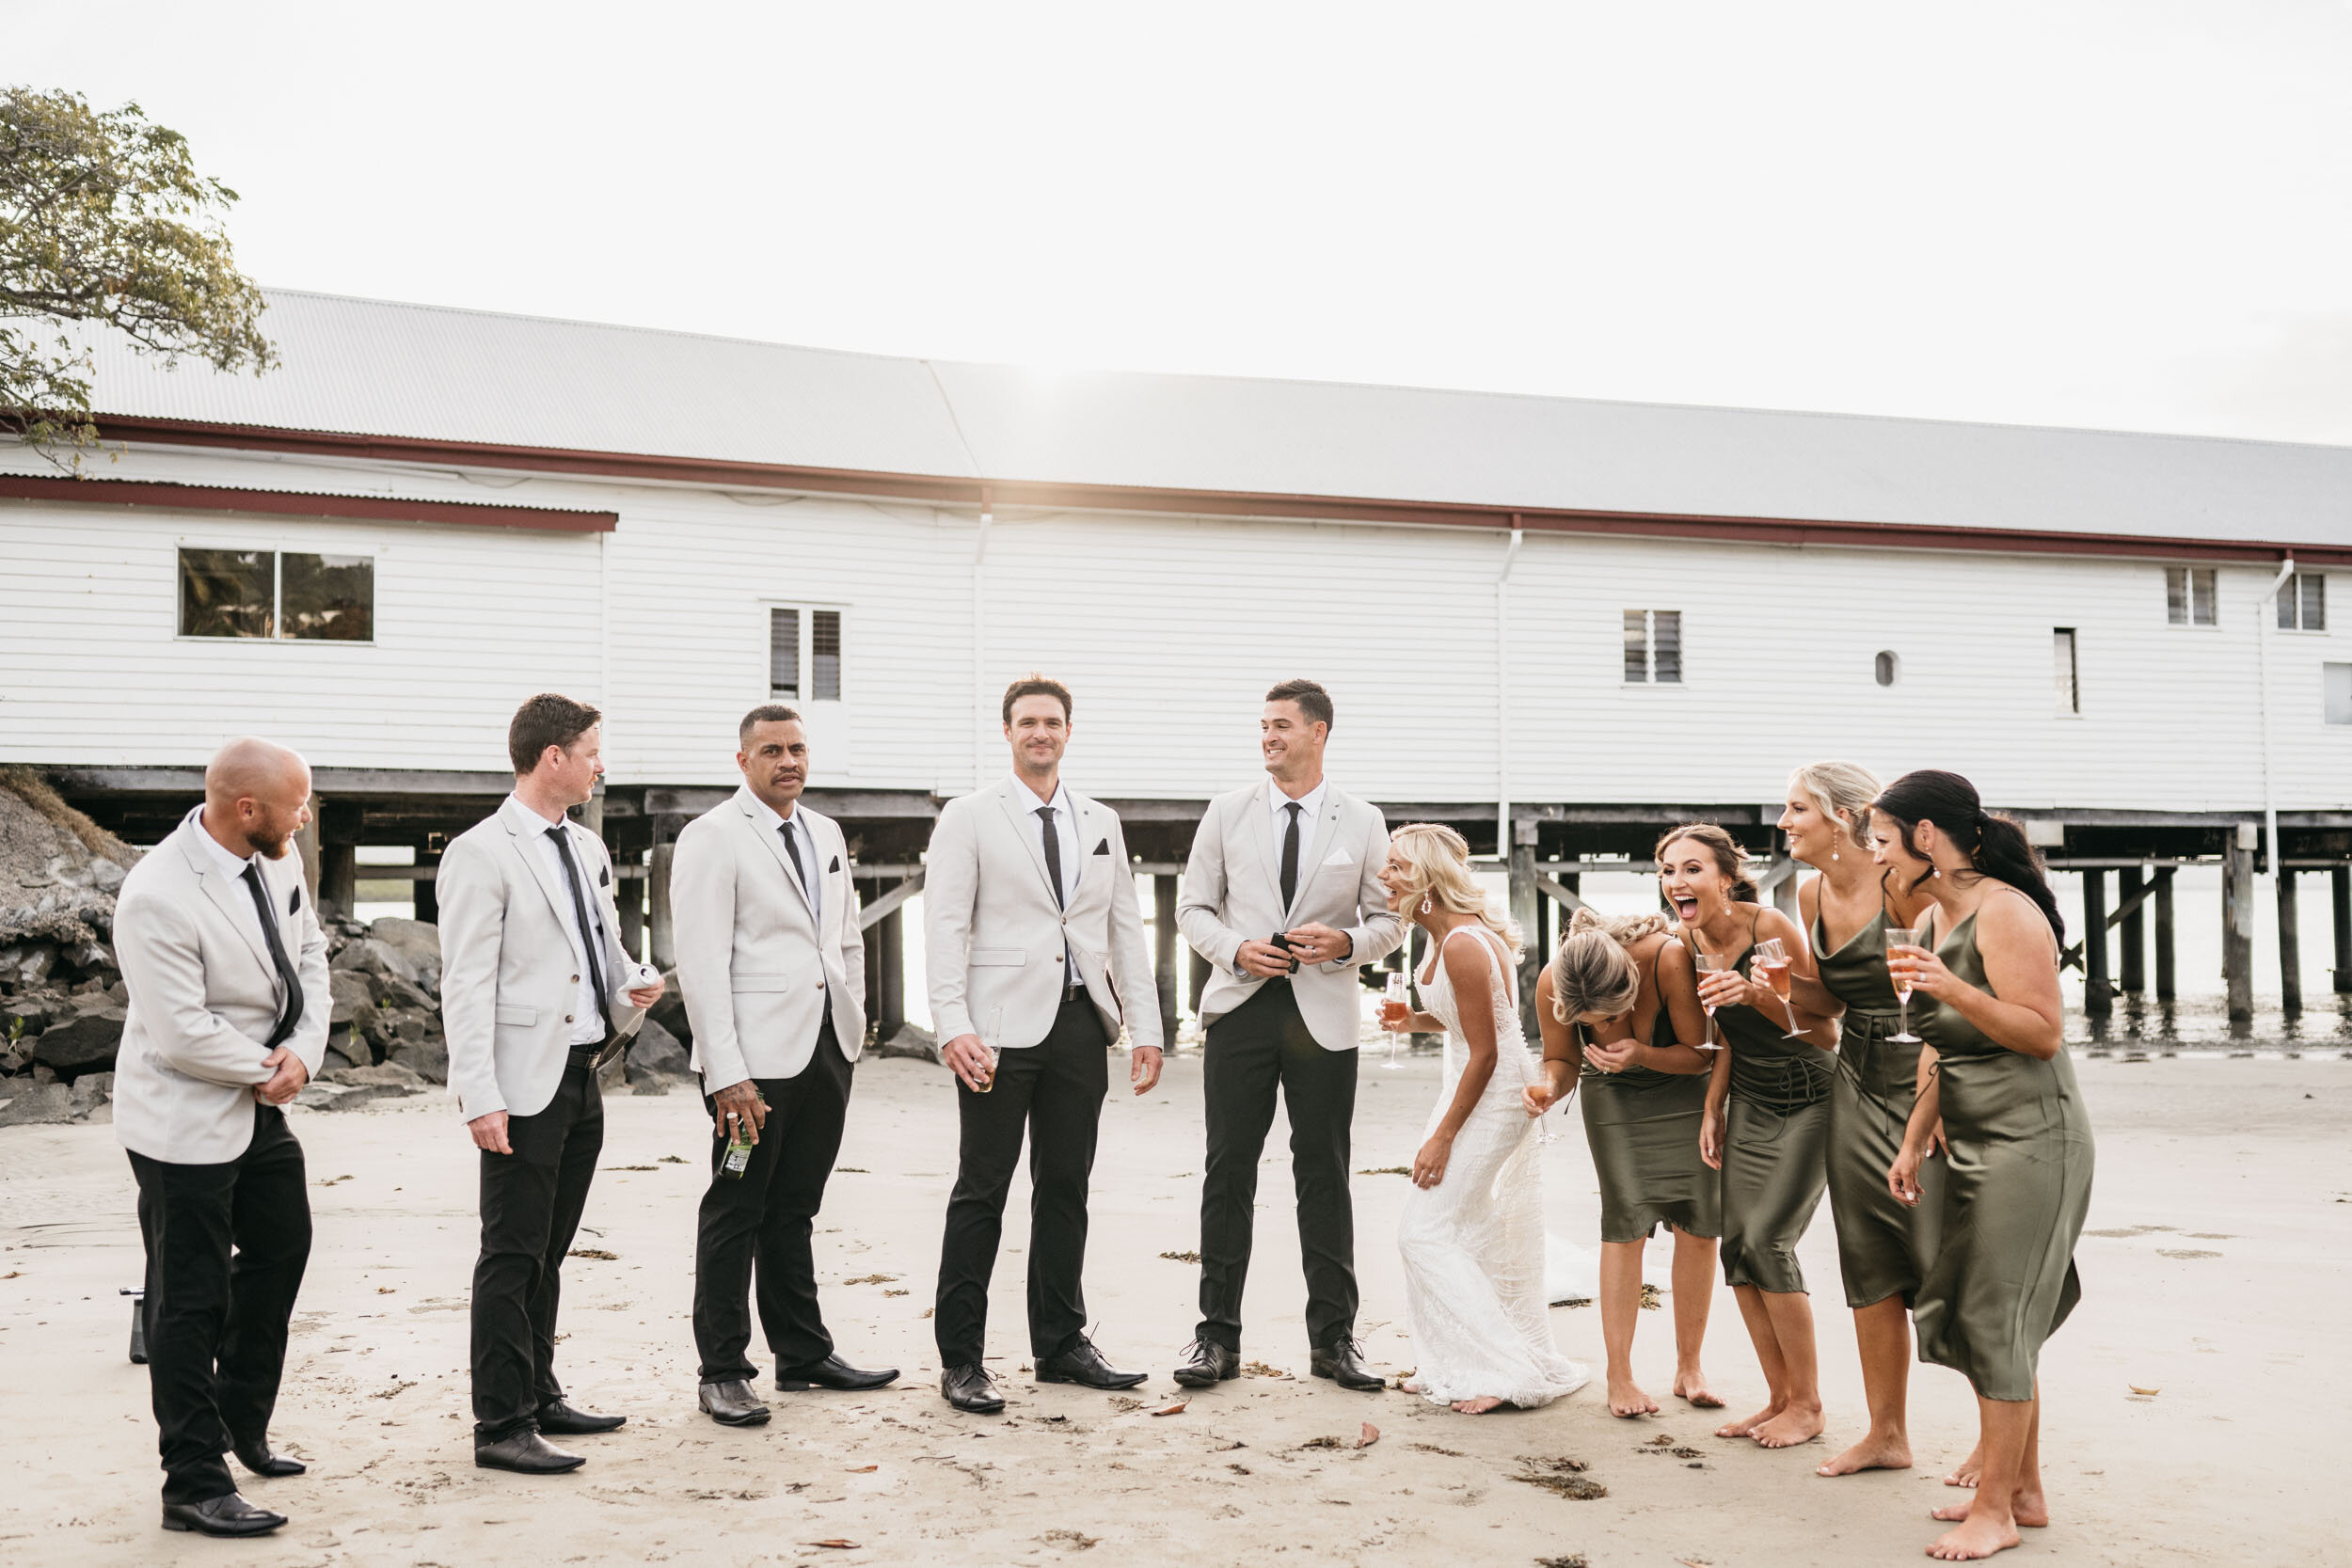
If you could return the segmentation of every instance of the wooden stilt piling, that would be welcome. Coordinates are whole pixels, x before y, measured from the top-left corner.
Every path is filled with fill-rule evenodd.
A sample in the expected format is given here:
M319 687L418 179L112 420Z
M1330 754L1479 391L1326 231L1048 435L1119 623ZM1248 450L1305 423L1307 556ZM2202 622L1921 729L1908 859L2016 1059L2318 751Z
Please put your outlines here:
M2297 874L2274 857L2278 927L2282 1012L2291 1015L2301 1012L2303 1005L2301 980Z
M1177 1029L1180 979L1176 961L1181 945L1176 920L1179 877L1168 874L1155 874L1152 879L1154 899L1153 930L1153 969L1156 981L1157 1000L1165 1044L1172 1048Z
M2121 941L2119 982L2122 991L2137 995L2146 990L2145 959L2146 956L2145 910L2139 900L2145 884L2142 867L2128 866L2118 869L2117 895L2120 907L2127 911L2119 923Z
M2223 969L2228 1017L2233 1022L2249 1022L2253 1015L2252 986L2252 954L2254 921L2254 834L2252 824L2241 824L2224 853L2222 866Z
M2329 869L2333 945L2332 988L2337 994L2352 993L2352 867L2338 865Z
M2113 995L2109 975L2106 884L2105 868L2092 867L2081 870L2083 912L2083 949L2085 964L2085 1012L2091 1019L2105 1019L2111 1014Z
M2175 866L2167 865L2157 870L2153 900L2155 909L2153 956L2155 999L2160 1003L2169 1003L2176 997L2175 956L2174 891Z

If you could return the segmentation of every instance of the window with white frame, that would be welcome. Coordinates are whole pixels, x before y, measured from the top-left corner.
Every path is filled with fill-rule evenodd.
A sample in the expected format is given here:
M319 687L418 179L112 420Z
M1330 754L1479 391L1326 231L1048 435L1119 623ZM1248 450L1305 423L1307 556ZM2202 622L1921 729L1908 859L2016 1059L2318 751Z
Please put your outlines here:
M367 555L183 547L178 550L179 606L178 635L188 638L373 641L374 558Z
M2056 711L2062 715L2080 713L2076 639L2076 628L2054 628L2053 642Z
M1679 610L1623 610L1623 678L1626 683L1680 684L1682 680L1682 644Z
M790 702L826 702L841 700L843 648L841 610L795 607L770 608L770 693L771 700Z
M2168 622L2172 625L2213 626L2217 621L2216 569L2176 566L2166 568Z
M2280 586L2278 596L2278 625L2280 629L2321 631L2326 630L2326 578L2322 573L2295 573Z

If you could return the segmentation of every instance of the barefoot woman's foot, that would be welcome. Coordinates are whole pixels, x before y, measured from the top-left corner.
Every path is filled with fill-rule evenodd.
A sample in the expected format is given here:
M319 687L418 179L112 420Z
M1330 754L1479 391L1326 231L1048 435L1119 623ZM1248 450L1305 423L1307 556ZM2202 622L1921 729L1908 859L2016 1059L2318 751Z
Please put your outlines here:
M1960 1523L1927 1548L1927 1556L1947 1560L1972 1560L1990 1557L2000 1551L2020 1545L2021 1542L2015 1527L2010 1523L1988 1517L1977 1516Z
M1778 1405L1770 1406L1742 1421L1728 1423L1717 1429L1715 1434L1720 1437L1752 1437L1756 1428L1779 1416L1781 1412Z
M1947 1486L1974 1488L1978 1485L1982 1468L1981 1447L1980 1443L1943 1481Z
M1497 1397L1484 1396L1479 1398L1453 1402L1451 1408L1456 1412L1469 1415L1481 1415L1496 1409L1506 1402Z
M2029 1493L2020 1492L2012 1495L2011 1514L2015 1525L2026 1528L2047 1528L2049 1518L2045 1497L2039 1492ZM1958 1503L1932 1510L1930 1517L1940 1522L1961 1522L1968 1516L1972 1504Z
M1697 1408L1712 1409L1724 1407L1724 1402L1710 1390L1702 1371L1693 1369L1677 1373L1673 1389L1673 1394Z
M1610 1413L1620 1419L1660 1413L1660 1405L1631 1381L1612 1379L1609 1384L1608 1396Z
M1897 1469L1912 1467L1914 1457L1906 1439L1870 1434L1830 1461L1817 1467L1817 1475L1833 1478L1880 1468Z
M1751 1435L1760 1446L1775 1449L1796 1446L1818 1438L1825 1427L1821 1409L1817 1405L1809 1407L1790 1407L1753 1429Z

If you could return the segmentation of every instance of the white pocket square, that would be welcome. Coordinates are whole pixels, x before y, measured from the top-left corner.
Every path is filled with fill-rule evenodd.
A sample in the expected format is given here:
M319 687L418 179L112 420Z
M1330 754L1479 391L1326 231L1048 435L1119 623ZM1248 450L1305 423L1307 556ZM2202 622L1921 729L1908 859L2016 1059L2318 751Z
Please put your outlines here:
M1341 865L1353 863L1353 857L1343 847L1338 847L1321 863L1325 865Z

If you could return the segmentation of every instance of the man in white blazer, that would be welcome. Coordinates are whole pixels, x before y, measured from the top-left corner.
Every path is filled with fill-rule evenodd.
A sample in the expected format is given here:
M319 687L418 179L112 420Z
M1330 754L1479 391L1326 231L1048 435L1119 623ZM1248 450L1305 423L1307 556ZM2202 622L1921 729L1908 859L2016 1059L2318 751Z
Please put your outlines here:
M436 876L443 958L442 1000L451 1086L480 1154L481 1247L471 1288L471 1373L477 1465L539 1475L577 1468L584 1459L548 1444L542 1433L584 1434L616 1429L626 1418L590 1414L567 1403L552 1369L561 1268L580 1222L603 1141L603 1114L596 1074L662 993L661 976L621 948L610 854L597 837L567 820L567 809L589 800L601 771L599 712L552 692L526 700L509 725L515 790L491 816L449 843Z
M897 1378L897 1369L861 1370L839 1360L819 1309L811 1247L812 1225L839 1149L852 1077L866 1031L864 946L848 848L841 828L802 800L810 764L804 724L792 707L756 706L740 722L736 760L744 786L681 831L673 852L671 893L681 992L713 1122L712 1179L699 1207L693 1316L702 1408L723 1425L760 1425L771 1414L753 1391L746 1299L756 1265L756 1300L780 1391L880 1388ZM739 1169L728 1168L729 1145L739 1139L751 1146Z
M162 1464L164 1528L223 1536L260 1535L288 1521L242 1498L222 1458L230 1449L248 1471L269 1477L301 1474L306 1466L272 1453L266 1434L282 1372L290 1318L312 1240L303 1153L281 1111L322 1063L331 1011L326 944L289 841L310 818L310 769L297 753L256 738L230 740L206 768L205 801L127 875L119 895L113 937L130 1004L115 1067L114 1125L135 1172L146 1263L143 1324Z
M1010 779L946 803L929 845L924 893L929 997L945 1060L959 1079L961 1161L946 1216L934 1314L944 1395L957 1409L990 1414L1004 1407L983 1362L987 1290L1000 1242L1002 1212L1026 1132L1031 1145L1032 1229L1026 1296L1031 1347L1038 1380L1112 1389L1133 1386L1148 1374L1112 1369L1087 1337L1082 1280L1090 1174L1108 1077L1104 1052L1126 1030L1135 1094L1149 1092L1160 1076L1162 1054L1157 996L1129 858L1117 814L1062 784L1058 768L1072 734L1069 689L1035 674L1013 682L1002 704L1015 769Z
M1362 994L1358 971L1396 948L1404 928L1378 879L1389 836L1382 813L1326 781L1322 765L1334 713L1328 692L1312 681L1290 680L1269 690L1261 716L1261 740L1268 779L1214 800L1198 828L1182 885L1178 923L1186 941L1214 967L1200 1006L1204 1027L1203 1086L1207 1141L1200 1219L1200 1323L1175 1379L1200 1387L1239 1375L1242 1297L1252 1243L1257 1170L1279 1088L1288 1113L1312 1372L1360 1391L1379 1391L1384 1381L1364 1366L1354 1331L1359 1294L1352 1266L1353 1221L1348 1172Z

